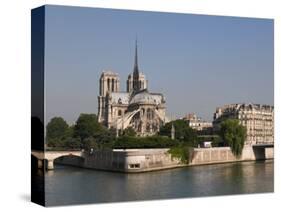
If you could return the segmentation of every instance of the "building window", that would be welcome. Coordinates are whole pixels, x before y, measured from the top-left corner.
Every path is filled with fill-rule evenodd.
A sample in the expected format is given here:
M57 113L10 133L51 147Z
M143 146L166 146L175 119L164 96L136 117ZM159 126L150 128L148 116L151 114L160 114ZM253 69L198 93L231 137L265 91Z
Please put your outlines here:
M112 79L112 89L111 87L113 93L115 90L115 86L114 79Z
M148 110L147 108L147 118L148 120L152 120L154 118L154 114L153 110L149 108Z
M118 110L118 116L121 116L122 115L122 111L120 110Z
M132 169L139 169L140 168L140 164L138 163L136 164L129 164L129 168Z

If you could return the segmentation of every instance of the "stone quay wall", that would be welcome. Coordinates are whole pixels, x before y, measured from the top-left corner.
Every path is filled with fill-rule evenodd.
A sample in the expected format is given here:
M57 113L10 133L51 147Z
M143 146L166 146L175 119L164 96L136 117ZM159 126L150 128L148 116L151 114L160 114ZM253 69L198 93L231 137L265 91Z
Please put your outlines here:
M249 161L269 159L273 159L274 155L273 152L273 148L268 148L262 149L256 148L256 149L251 146L245 146L240 158L236 158L232 153L230 147L199 148L194 148L190 150L189 164L182 164L180 160L171 156L168 152L169 149L146 149L106 150L96 150L91 153L83 153L81 158L77 156L69 157L61 157L55 160L55 162L60 164L76 166L84 168L114 171L133 173L150 171L173 168L178 167L198 165L222 163L244 161Z
M137 172L143 172L157 170L179 167L186 166L186 164L182 164L179 159L173 158L171 156L168 152L169 149L129 149L125 150L103 150L105 151L97 150L90 153L84 153L83 158L75 157L64 157L56 159L56 163L60 164L76 166L85 168L94 169L113 171L128 172L132 173Z
M190 155L189 165L200 165L207 164L224 163L228 162L247 161L260 160L271 159L275 158L273 153L274 148L267 148L263 149L255 148L251 146L245 146L242 152L242 154L240 158L235 157L231 151L230 147L225 147L203 148L195 148L191 150Z
M229 147L219 147L217 148L195 148L191 151L189 165L195 165L219 163L231 162L235 162L241 160L242 160L243 156L239 159L236 158L232 153Z

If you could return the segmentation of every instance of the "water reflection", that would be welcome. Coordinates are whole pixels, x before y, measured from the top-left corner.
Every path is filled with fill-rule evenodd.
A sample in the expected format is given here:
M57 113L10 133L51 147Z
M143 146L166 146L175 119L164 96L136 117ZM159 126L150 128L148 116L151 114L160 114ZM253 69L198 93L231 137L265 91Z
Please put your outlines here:
M107 172L83 169L64 166L56 166L52 172L46 172L45 178L46 198L47 205L53 205L76 204L106 202L146 200L191 197L219 195L252 193L273 192L273 161L265 162L250 162L214 165L190 167L153 172L134 174L130 174Z

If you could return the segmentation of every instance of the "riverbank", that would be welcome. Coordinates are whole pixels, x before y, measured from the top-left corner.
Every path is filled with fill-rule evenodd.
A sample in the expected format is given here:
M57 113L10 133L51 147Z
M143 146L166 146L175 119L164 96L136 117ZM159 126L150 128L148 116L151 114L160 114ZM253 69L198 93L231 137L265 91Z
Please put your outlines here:
M153 171L188 166L192 166L210 164L217 164L233 162L250 161L274 159L273 148L263 149L256 149L251 146L245 146L240 158L235 157L232 153L229 147L203 148L194 148L190 150L189 164L182 163L180 159L172 157L168 148L162 149L126 149L122 150L118 149L112 150L96 150L91 153L84 153L82 157L61 157L55 160L55 163L65 165L70 165L89 169L93 169L131 173L136 173Z

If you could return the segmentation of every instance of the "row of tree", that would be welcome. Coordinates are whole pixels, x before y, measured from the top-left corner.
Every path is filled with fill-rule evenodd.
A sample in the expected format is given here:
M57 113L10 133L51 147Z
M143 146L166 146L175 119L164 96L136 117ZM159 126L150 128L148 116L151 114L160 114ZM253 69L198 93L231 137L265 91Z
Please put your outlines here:
M75 124L76 125L69 126L63 118L59 117L53 117L47 125L47 134L46 132L47 145L49 148L58 149L78 149L85 148L83 149L98 148L111 148L114 143L116 139L116 130L112 129L108 129L99 123L96 114L80 114L80 115ZM128 128L123 131L121 136L134 136L136 135L135 131L131 128Z
M94 114L81 114L75 124L76 125L69 126L63 118L59 117L55 117L51 119L47 126L47 132L46 137L47 141L47 145L49 148L64 149L79 149L84 148L88 146L95 146L98 138L102 141L103 140L108 140L109 135L111 131L109 131L99 124L97 120L97 116Z
M153 147L153 146L157 147L164 146L171 146L171 128L173 123L175 130L175 139L174 144L178 141L193 146L197 146L197 136L196 131L191 128L182 120L178 120L168 123L161 128L158 135L153 136L153 138L145 137L134 139L127 137L136 137L136 133L133 128L130 127L124 130L118 139L116 139L116 129L108 129L99 123L95 114L81 114L74 125L70 126L67 123L62 117L55 117L51 119L47 126L47 145L51 148L69 148L67 149L90 148L92 147L97 148L124 147L125 149L127 145L121 145L121 140L124 140L124 144L129 140L132 141L128 147L137 146L141 147L140 143ZM169 138L170 142L167 142L167 138ZM151 144L147 143L151 142Z
M167 123L160 128L159 134L152 137L137 137L133 128L128 128L123 131L119 138L116 138L116 129L108 129L99 123L96 114L81 114L74 125L70 126L67 123L62 117L55 117L51 119L47 126L47 145L49 148L62 149L89 149L94 148L98 149L113 148L174 148L174 152L177 154L182 151L179 149L185 149L188 147L197 147L202 140L197 134L197 131L189 127L184 120L177 120ZM225 146L230 146L233 153L237 156L241 155L246 135L246 128L240 125L238 120L232 119L228 119L222 122L218 135L212 135L214 141L222 143ZM172 124L175 129L175 140L171 140L171 134Z

